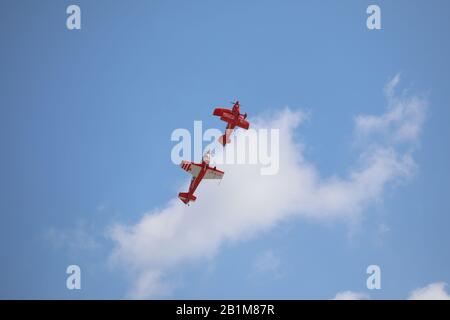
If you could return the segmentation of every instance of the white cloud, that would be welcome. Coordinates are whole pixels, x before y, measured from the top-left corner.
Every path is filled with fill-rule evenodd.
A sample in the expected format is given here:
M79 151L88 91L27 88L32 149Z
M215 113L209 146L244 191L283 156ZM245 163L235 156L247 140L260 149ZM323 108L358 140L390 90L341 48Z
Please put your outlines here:
M337 293L333 300L368 300L369 298L369 296L367 294L359 292L348 291L345 291Z
M368 115L360 115L356 117L356 132L360 135L364 137L371 135L380 135L387 140L391 139L397 142L407 142L416 141L422 129L423 123L425 119L426 103L425 98L415 95L407 95L407 90L400 95L397 95L395 90L399 83L400 79L400 75L398 74L386 84L384 92L388 103L388 108L387 112L380 116Z
M410 176L414 171L415 164L410 151L397 147L397 139L381 144L367 141L355 166L351 167L347 177L323 177L314 166L303 157L303 146L294 141L294 132L304 118L304 113L287 108L266 118L251 119L252 128L280 128L280 170L276 176L260 176L260 167L256 165L224 165L225 176L220 186L210 181L203 181L196 193L198 197L197 202L187 208L175 197L162 208L157 208L144 215L140 221L132 226L116 225L110 228L109 235L116 243L111 259L122 266L135 277L131 296L135 298L156 297L169 294L173 284L170 280L169 273L184 263L212 257L223 244L249 238L295 216L300 216L320 220L340 218L350 218L358 216L367 205L382 196L383 190L388 183ZM396 97L392 89L388 89L388 110L383 116L359 116L356 122L357 130L369 131L380 125L364 124L362 119L373 119L365 122L381 122L386 133L404 138L402 127L415 127L417 134L408 134L408 142L414 142L422 124L422 118L410 115L424 112L425 102L412 96ZM393 118L395 112L395 120L384 120Z
M411 292L409 298L411 300L450 300L450 294L445 291L446 284L442 282L436 282L438 283L433 283L426 286L422 288L417 289Z
M432 283L422 288L419 288L411 292L408 298L410 300L450 300L450 294L444 288L448 285L443 282L435 282L437 283ZM344 291L336 294L334 300L361 300L370 299L369 295L364 293L358 292L348 291Z

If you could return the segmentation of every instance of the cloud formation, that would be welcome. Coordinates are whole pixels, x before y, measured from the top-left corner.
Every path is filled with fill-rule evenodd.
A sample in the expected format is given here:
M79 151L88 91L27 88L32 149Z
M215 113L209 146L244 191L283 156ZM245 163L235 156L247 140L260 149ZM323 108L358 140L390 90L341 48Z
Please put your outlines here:
M445 287L446 287L446 283L442 282L436 282L438 283L433 283L421 288L415 290L410 293L409 300L450 300L450 294L446 292Z
M333 300L368 300L369 298L369 296L367 294L359 292L348 291L345 291L337 293Z
M397 96L396 89L400 81L400 76L398 73L392 80L387 83L384 89L384 93L388 103L387 110L382 116L366 115L360 115L355 118L356 126L356 130L358 134L364 137L375 136L380 136L388 142L413 142L417 141L422 129L425 120L426 104L426 98L416 95L409 95L407 91Z
M411 176L415 167L411 148L398 147L399 143L414 144L418 138L425 113L426 101L410 95L396 95L394 90L400 78L396 77L386 85L387 111L380 116L357 116L356 121L356 132L366 140L356 163L345 177L323 177L313 164L303 157L303 146L294 140L294 133L305 117L301 111L294 111L288 108L276 112L269 117L257 117L250 120L253 128L276 128L280 130L280 168L278 174L271 176L260 175L260 165L224 165L225 176L220 186L210 181L203 181L196 192L199 200L189 207L185 206L175 197L162 208L153 209L133 226L117 225L110 228L109 235L116 242L111 257L112 261L121 265L132 274L134 282L130 294L133 298L163 297L171 292L173 284L170 280L170 273L184 263L196 261L213 256L223 244L250 238L282 222L297 216L320 220L357 217L372 202L381 197L387 184ZM381 132L389 138L382 142L369 138L372 134Z
M435 282L437 283L432 283L424 287L413 290L409 295L408 300L450 300L450 295L445 288L447 284L443 282ZM359 292L348 291L344 291L336 294L335 298L332 300L363 300L370 299L370 296L367 294Z

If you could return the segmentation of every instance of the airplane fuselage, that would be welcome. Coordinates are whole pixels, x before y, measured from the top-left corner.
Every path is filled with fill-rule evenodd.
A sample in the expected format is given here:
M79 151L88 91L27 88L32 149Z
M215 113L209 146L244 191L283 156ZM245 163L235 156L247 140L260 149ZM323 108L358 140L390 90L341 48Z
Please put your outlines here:
M189 195L193 195L198 186L203 178L209 166L208 164L203 161L202 162L202 168L197 176L198 177L193 178L190 184L188 193Z

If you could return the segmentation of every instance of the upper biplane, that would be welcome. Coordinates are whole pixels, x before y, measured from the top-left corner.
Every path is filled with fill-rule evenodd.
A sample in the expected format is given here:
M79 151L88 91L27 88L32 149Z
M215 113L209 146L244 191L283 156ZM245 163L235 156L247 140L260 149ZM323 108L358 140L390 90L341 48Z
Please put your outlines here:
M230 137L235 127L240 127L247 130L249 127L249 123L246 119L248 114L240 114L240 106L239 101L235 101L237 102L233 102L233 106L232 109L222 108L216 108L213 113L214 116L219 116L221 120L227 122L226 130L224 135L219 138L219 142L225 147L225 144L230 142Z

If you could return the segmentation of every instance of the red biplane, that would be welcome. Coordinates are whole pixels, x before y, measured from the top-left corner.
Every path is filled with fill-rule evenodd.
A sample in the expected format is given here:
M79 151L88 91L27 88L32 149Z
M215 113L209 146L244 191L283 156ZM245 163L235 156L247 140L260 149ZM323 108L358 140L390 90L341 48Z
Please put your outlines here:
M234 128L237 126L247 130L249 127L249 123L246 119L248 114L240 114L240 106L239 101L235 101L233 105L232 109L220 108L216 108L213 113L214 116L219 116L221 120L227 122L226 130L224 135L219 138L219 142L225 147L225 144L230 142L230 137L232 133Z
M192 179L189 188L189 192L181 192L178 196L181 201L186 204L189 204L190 201L195 201L197 197L193 195L195 191L202 180L203 179L222 179L224 172L216 169L216 167L209 166L210 158L210 152L208 151L204 156L201 164L197 164L192 162L183 160L180 165L182 169L192 174Z

